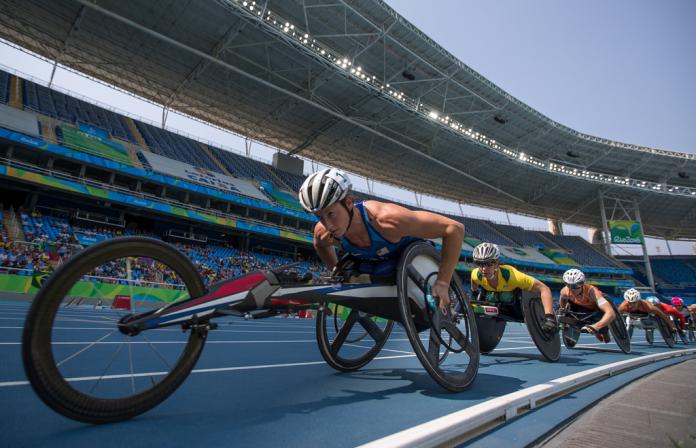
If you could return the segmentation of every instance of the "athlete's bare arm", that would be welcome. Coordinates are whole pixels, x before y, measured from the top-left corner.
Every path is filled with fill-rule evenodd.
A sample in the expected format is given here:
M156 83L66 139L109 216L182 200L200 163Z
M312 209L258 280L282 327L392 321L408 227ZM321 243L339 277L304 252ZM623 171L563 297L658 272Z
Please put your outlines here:
M559 302L559 306L564 309L567 305L569 300L569 297L565 287L561 289L560 293Z
M426 239L442 238L442 260L437 279L449 284L459 258L464 235L464 224L438 214L425 211L413 211L395 204L383 203L376 201L367 201L365 204L372 219L372 223L382 236L393 243L407 236Z
M673 322L668 317L660 308L655 306L651 304L648 304L650 308L650 313L656 315L666 323L672 332L676 331L676 327L675 327Z
M592 326L597 330L598 330L607 326L611 323L616 316L615 315L613 308L609 302L605 299L600 291L594 288L590 288L590 297L597 302L599 309L604 313L602 318L596 323Z
M553 314L553 299L551 291L549 287L539 280L535 279L534 284L531 290L532 291L540 294L541 299L545 313L546 314Z

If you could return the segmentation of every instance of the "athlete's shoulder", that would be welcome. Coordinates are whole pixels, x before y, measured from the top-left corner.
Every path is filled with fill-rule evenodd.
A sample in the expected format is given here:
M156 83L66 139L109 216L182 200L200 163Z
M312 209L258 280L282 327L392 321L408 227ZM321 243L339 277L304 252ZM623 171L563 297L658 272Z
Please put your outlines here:
M479 268L474 268L471 272L471 279L478 282L482 280L482 275Z

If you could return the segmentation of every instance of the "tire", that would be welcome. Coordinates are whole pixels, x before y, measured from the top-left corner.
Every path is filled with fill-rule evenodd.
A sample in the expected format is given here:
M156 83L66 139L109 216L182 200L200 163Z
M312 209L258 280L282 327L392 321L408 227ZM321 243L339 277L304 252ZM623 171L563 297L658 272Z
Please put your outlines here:
M47 405L65 417L88 423L107 423L128 419L147 411L160 403L175 391L189 374L199 357L205 342L206 331L191 331L182 353L166 375L151 387L136 394L118 398L99 398L75 389L62 375L55 360L52 345L52 330L61 302L69 293L73 285L94 267L114 259L129 257L143 257L155 259L168 266L176 272L191 298L205 295L206 288L200 276L186 256L168 244L155 239L139 237L123 237L109 240L93 245L79 253L57 269L35 297L27 316L23 333L22 348L23 361L26 374L33 389Z
M545 315L540 297L534 297L532 298L522 298L522 307L524 315L524 319L529 333L537 347L546 360L553 362L559 361L560 356L560 331L547 332L543 329L542 325Z
M327 311L328 303L320 305L316 318L316 337L320 353L329 366L339 371L353 371L359 369L369 363L380 351L387 341L394 325L394 321L388 320L384 327L380 329L378 325L372 320L370 315L366 315L354 309L350 311L348 318L337 331L336 337L330 341L327 322L332 321L336 316L331 317ZM364 338L362 337L357 340L349 340L348 336L352 328L357 323L365 327L365 332L373 341L372 347L365 353L359 356L351 358L342 356L338 353L345 343L358 342Z
M651 345L653 345L654 341L654 329L647 329L645 330L646 334L645 334L647 342Z
M655 320L657 324L659 332L660 332L663 339L668 346L668 347L673 348L676 344L674 337L669 328L667 324L659 317L655 316Z
M614 302L610 300L611 305L615 316L609 326L609 329L613 337L614 341L625 354L631 354L631 335L627 330L617 306Z
M566 336L566 333L570 332L570 327L567 325L563 325L561 329L563 337L562 336L563 343L566 348L570 349L574 348L577 343L577 340ZM577 329L573 329L572 331L577 334L578 338L579 336L579 332Z
M399 309L402 323L416 355L423 366L433 379L446 390L458 392L468 389L473 383L478 373L480 354L476 319L469 300L458 276L453 276L450 285L450 299L456 300L459 304L456 323L453 319L454 311L449 312L445 317L437 307L434 311L432 319L428 316L425 301L428 279L437 273L441 259L439 254L430 243L419 241L411 244L403 252L397 270L397 284ZM440 353L442 331L446 331L456 340L461 342L458 347L461 351L444 357ZM425 346L419 336L420 330L429 332L428 347ZM464 351L468 357L468 363L460 356ZM446 366L442 364L446 357L452 363ZM459 329L458 325L464 325L464 333ZM421 326L423 322L429 323L426 327ZM467 366L462 370L464 362Z
M503 320L491 318L480 317L476 316L476 323L478 331L480 354L488 354L496 348L502 338L507 323Z

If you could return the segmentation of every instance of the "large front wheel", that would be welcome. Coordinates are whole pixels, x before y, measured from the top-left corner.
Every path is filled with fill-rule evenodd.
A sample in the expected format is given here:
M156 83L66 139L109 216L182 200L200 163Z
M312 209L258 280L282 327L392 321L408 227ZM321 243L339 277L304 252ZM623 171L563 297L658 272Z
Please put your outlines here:
M470 387L477 375L480 357L478 335L475 315L460 280L455 273L450 283L450 306L445 315L436 304L429 303L428 297L430 289L436 280L440 262L440 255L431 244L424 242L416 242L407 247L401 257L397 271L397 285L401 320L414 351L423 366L433 379L445 389L456 392L464 390Z
M31 385L40 398L55 411L71 419L92 423L105 423L127 419L151 409L172 394L188 375L199 357L206 338L205 330L190 331L187 336L178 329L144 331L137 335L127 335L119 330L119 322L132 312L137 302L144 308L154 308L167 302L175 302L205 294L205 286L200 276L186 257L173 247L159 240L139 237L127 237L108 240L83 250L57 269L35 297L26 318L22 344L24 368Z

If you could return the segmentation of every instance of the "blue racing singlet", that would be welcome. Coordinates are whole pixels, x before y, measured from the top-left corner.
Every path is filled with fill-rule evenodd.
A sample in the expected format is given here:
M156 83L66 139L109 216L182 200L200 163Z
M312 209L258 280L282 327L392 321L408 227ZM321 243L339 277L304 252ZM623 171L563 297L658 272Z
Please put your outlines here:
M355 247L347 238L342 237L340 241L343 250L362 260L369 261L374 261L397 260L401 253L411 242L419 240L418 238L408 236L401 238L399 242L395 243L390 242L383 238L375 228L371 225L367 210L364 206L363 201L355 204L356 209L361 213L362 218L368 232L370 240L370 246L365 248Z

